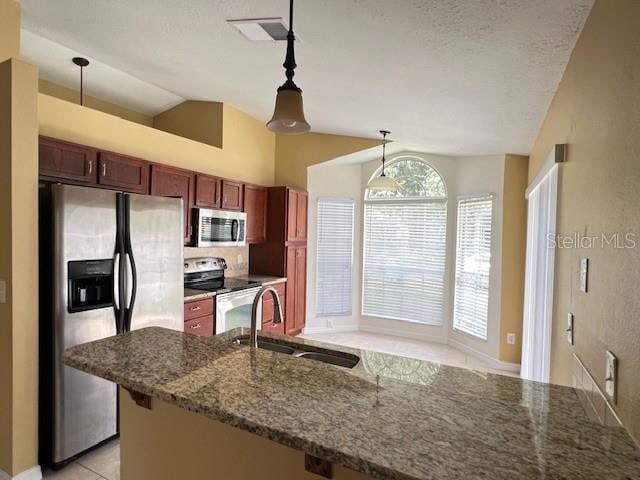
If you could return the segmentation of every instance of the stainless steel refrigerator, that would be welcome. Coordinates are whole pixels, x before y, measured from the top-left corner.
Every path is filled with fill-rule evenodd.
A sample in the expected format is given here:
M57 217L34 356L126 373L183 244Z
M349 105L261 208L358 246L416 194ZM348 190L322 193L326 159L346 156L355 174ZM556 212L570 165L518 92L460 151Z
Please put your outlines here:
M115 435L118 431L117 389L115 384L63 365L63 352L69 347L148 326L158 326L183 331L183 213L181 199L137 195L99 189L56 184L50 186L52 250L51 331L51 366L47 367L51 375L52 407L50 456L52 465L61 464L90 448Z

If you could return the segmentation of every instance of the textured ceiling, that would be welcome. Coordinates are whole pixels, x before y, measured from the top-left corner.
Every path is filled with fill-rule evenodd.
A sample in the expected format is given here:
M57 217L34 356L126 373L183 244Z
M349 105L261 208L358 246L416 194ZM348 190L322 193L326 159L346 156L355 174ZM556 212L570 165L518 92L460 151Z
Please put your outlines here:
M577 37L591 7L592 0L323 0L296 0L294 26L302 40L297 45L297 81L304 91L306 114L314 131L373 137L380 128L391 129L393 138L408 147L441 154L467 155L528 152L552 98ZM99 1L73 0L22 0L24 29L69 48L178 97L228 102L266 122L271 115L277 86L283 81L284 43L250 42L224 20L232 18L287 16L287 0L119 0ZM43 75L53 77L46 66L47 50L33 48L30 54L42 67ZM131 105L124 87L121 94L112 91L108 100ZM78 73L69 65L69 82ZM154 100L143 98L147 111Z

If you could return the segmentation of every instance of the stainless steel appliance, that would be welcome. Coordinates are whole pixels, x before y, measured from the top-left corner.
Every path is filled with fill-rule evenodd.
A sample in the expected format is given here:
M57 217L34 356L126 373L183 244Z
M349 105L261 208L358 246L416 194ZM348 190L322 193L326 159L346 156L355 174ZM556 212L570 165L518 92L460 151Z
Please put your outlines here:
M203 209L196 209L196 241L198 247L229 246L242 246L246 245L246 222L247 218L246 213L219 210Z
M227 267L225 260L221 258L197 258L184 261L185 274L185 289L216 292L216 317L215 334L220 333L238 327L251 327L252 309L253 302L261 287L261 283L240 278L225 278L224 271ZM258 305L258 317L261 317L261 305Z
M118 433L116 384L62 365L62 355L67 348L109 336L149 326L160 326L183 331L183 223L182 200L177 199L129 194L106 190L64 185L51 185L51 233L53 237L51 315L42 317L43 331L49 330L50 358L42 358L41 366L49 376L52 396L50 411L53 424L50 428L50 462L56 466Z

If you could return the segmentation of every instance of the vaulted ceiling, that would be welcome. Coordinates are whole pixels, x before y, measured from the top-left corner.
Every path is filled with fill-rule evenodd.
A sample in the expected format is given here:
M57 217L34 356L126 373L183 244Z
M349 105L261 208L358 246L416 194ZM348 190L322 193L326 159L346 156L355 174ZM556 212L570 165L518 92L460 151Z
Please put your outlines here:
M316 132L373 137L380 128L392 130L392 138L411 148L442 154L467 155L502 153L528 153L592 4L592 0L402 0L296 0L294 26L298 36L296 81L303 88L307 118ZM77 82L77 69L67 57L78 53L94 60L99 68L87 71L87 88L114 102L152 115L184 99L225 101L265 121L271 116L277 86L283 82L284 43L248 41L226 19L287 16L288 0L111 0L107 1L65 0L23 0L23 56L41 67L42 77L70 86Z

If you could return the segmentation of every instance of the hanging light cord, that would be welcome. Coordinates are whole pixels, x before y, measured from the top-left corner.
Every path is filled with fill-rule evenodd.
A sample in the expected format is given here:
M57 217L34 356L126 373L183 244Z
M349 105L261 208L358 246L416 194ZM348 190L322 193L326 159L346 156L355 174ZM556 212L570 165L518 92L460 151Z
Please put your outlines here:
M382 164L382 168L381 175L379 175L383 177L386 176L385 173L385 165L386 157L385 159L386 149L386 137L388 133L389 132L383 131L382 130L383 140L383 149Z
M297 86L293 80L295 73L294 71L296 67L294 47L295 37L293 30L293 0L290 0L290 9L289 28L287 36L287 47L285 60L283 67L285 68L287 80L278 90L290 90L301 91L301 89Z
M83 106L83 71L84 67L82 65L80 68L80 105Z

